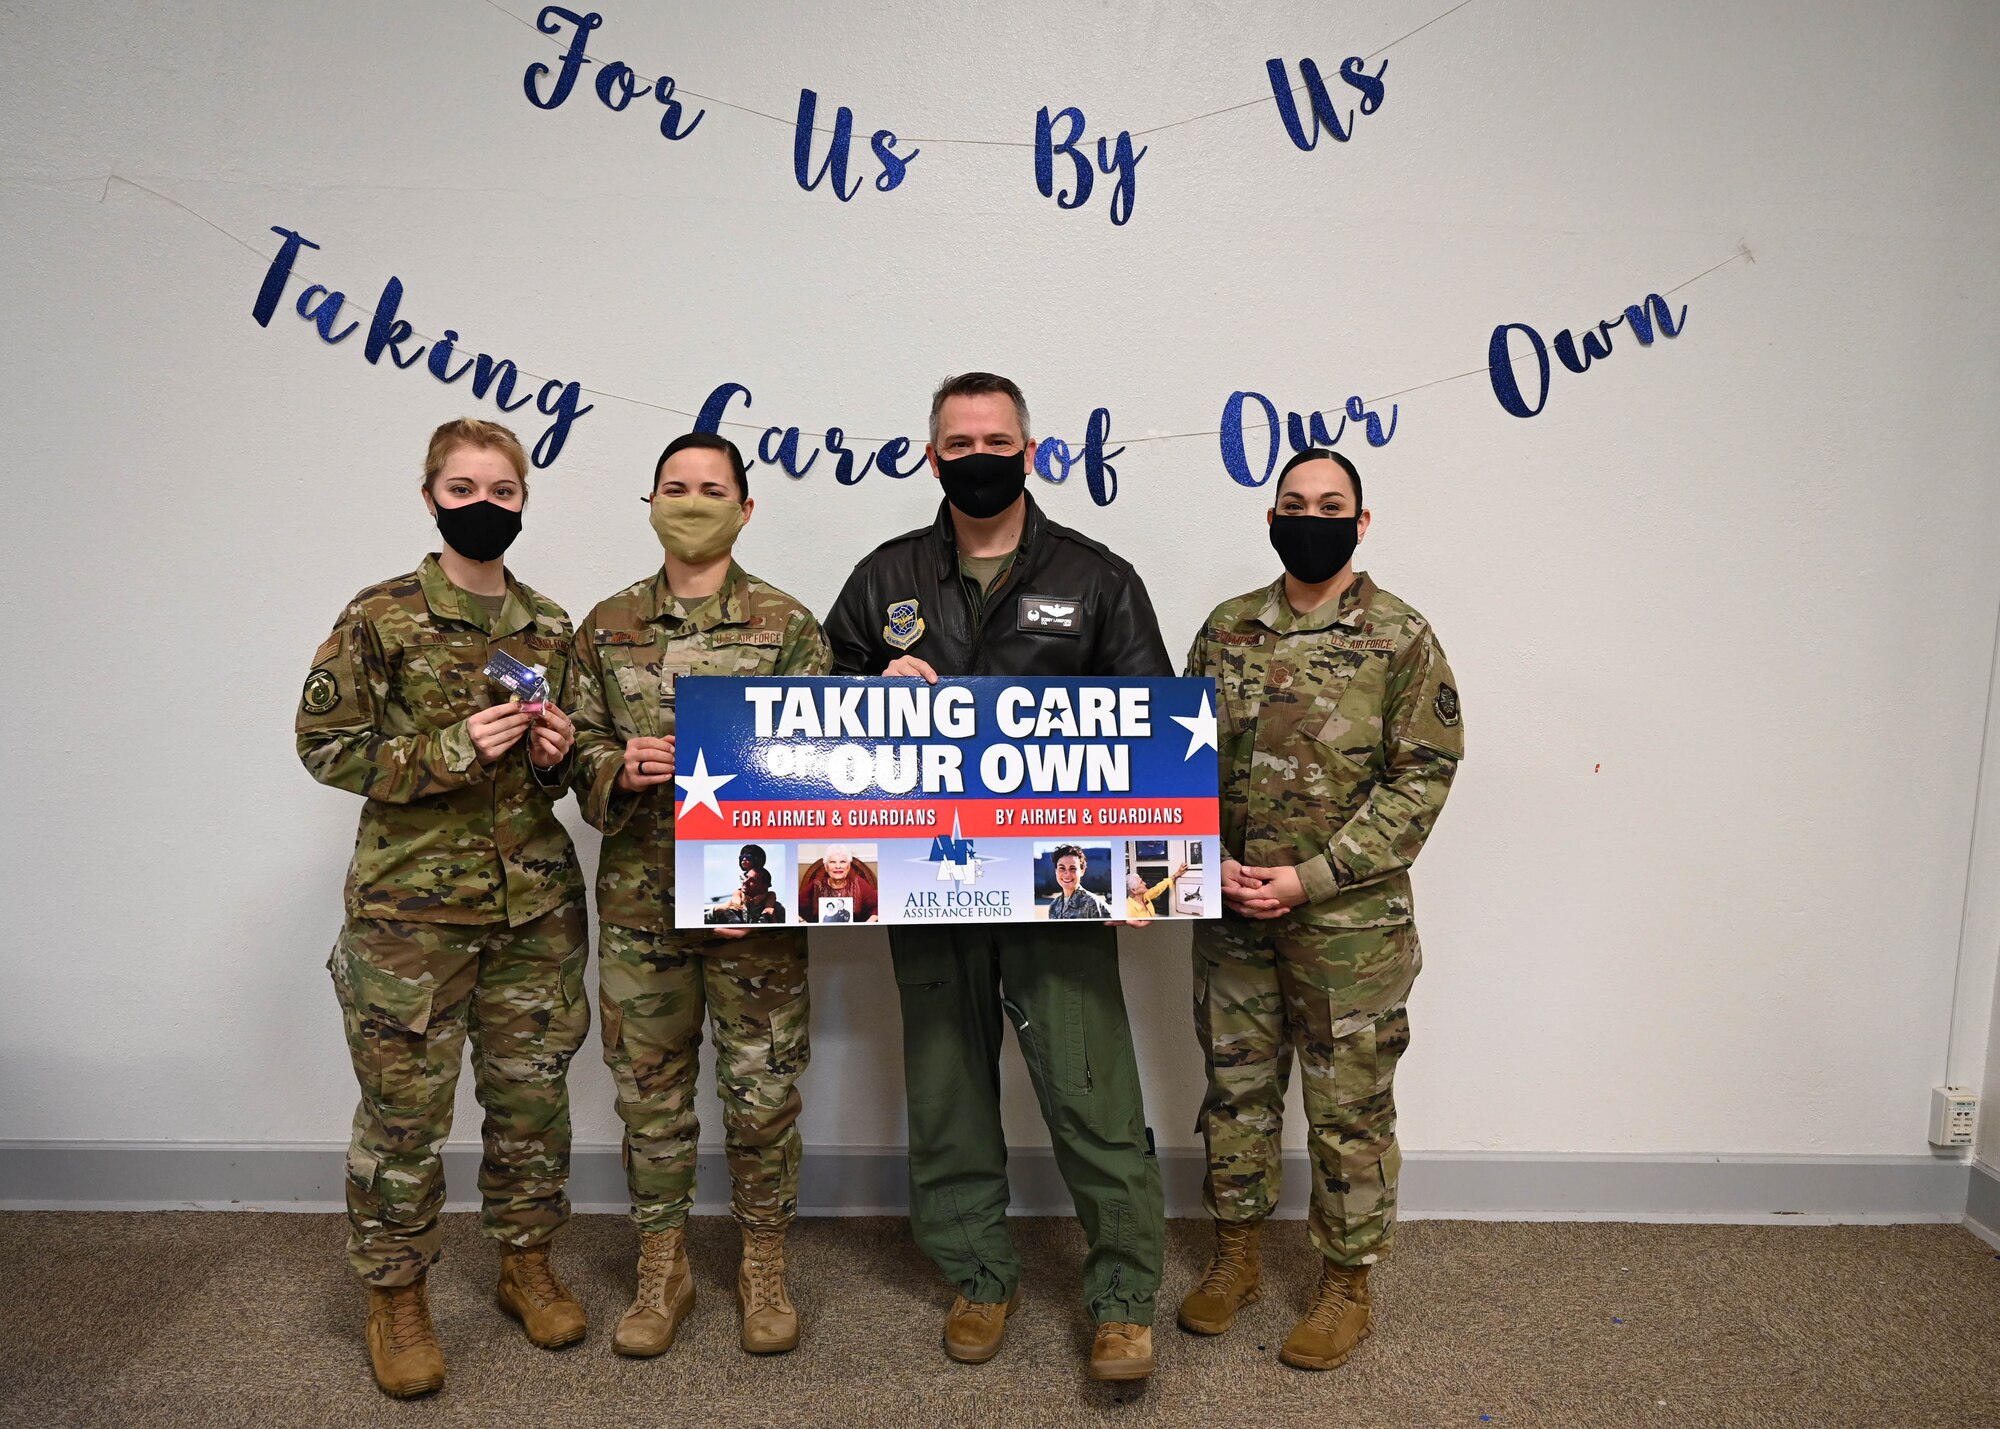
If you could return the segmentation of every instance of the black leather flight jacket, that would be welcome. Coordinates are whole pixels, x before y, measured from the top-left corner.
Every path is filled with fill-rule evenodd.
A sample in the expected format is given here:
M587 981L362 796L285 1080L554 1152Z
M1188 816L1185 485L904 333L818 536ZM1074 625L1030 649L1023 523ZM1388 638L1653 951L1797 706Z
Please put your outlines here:
M886 542L855 566L825 625L837 674L879 675L889 662L906 653L925 660L941 675L1168 676L1174 674L1145 586L1130 564L1095 542L1048 519L1029 495L1022 540L1011 569L986 599L975 629L974 603L960 570L949 503L941 502L935 522Z

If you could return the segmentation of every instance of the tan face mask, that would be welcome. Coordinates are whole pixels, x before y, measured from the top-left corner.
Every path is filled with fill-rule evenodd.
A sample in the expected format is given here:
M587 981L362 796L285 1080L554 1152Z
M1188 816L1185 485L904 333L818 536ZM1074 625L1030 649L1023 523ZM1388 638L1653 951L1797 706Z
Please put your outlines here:
M666 552L691 565L706 563L730 551L745 519L741 504L717 497L690 495L677 497L655 496L650 503L650 523Z

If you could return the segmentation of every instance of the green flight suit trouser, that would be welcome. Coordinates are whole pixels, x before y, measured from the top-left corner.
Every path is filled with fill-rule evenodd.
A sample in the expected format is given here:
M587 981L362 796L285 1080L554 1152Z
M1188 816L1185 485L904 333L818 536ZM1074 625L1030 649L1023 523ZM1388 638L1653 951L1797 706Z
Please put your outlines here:
M998 1064L1004 1014L1015 1028L1064 1180L1087 1239L1082 1288L1093 1321L1151 1325L1163 1261L1164 1205L1157 1159L1152 1153L1118 967L1115 930L1100 923L893 927L889 933L902 1009L909 1121L911 1225L919 1246L971 1302L1008 1300L1018 1285L1020 1264L1005 1222L1009 1198Z

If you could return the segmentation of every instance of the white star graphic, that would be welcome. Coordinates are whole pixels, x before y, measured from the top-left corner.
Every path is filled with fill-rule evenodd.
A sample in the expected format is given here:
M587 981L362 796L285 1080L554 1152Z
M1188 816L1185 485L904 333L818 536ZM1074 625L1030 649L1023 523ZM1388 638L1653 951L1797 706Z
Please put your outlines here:
M699 807L709 807L720 819L721 811L715 795L719 789L736 778L733 774L712 775L707 772L704 752L698 749L692 773L684 776L677 774L674 782L686 792L680 811L681 817Z
M1171 716L1172 720L1188 730L1190 740L1184 759L1191 758L1199 750L1205 747L1219 752L1217 742L1217 725L1207 692L1203 691L1200 713L1187 716Z

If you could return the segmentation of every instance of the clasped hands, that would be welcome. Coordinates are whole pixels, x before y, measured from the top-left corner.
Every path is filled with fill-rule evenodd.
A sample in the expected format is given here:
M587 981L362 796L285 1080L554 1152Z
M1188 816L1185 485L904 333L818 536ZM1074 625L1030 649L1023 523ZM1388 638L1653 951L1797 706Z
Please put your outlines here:
M1287 866L1263 867L1242 865L1233 859L1224 858L1222 865L1222 895L1227 909L1245 918L1268 919L1280 917L1307 901L1306 893L1296 868Z

